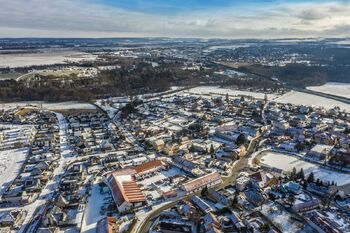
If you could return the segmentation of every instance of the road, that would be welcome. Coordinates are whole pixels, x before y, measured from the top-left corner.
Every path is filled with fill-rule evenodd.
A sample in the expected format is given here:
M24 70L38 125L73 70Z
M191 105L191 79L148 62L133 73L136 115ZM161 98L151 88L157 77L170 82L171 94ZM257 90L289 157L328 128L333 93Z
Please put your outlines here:
M126 141L131 144L137 149L140 151L144 151L144 146L138 142L134 136L132 134L127 128L123 126L122 122L120 122L116 115L112 120L112 123L116 125L120 131L124 134Z
M343 103L350 104L350 98L340 96L324 93L311 90L303 88L299 88L292 86L290 86L286 85L285 87L291 90L292 90L305 93L308 94L316 95L322 97L335 100ZM211 62L214 64L227 68L238 71L243 73L255 75L272 81L276 81L275 80L268 76L261 74L253 72L242 71L229 65L215 62Z
M63 115L59 113L55 113L58 120L60 140L60 147L61 157L57 160L58 166L53 172L53 177L46 185L42 190L37 200L26 206L22 208L27 211L27 215L25 220L19 232L19 233L26 232L36 232L36 223L39 222L42 215L45 211L47 206L57 192L58 187L61 177L64 173L66 165L70 160L72 155L72 151L68 145L67 136L67 124L66 120Z
M181 200L189 200L192 196L201 194L198 192L192 194L180 197L171 202L161 206L159 208L155 209L150 212L142 219L138 219L131 232L136 233L147 233L151 225L151 220L158 216L161 212L165 210L173 207ZM247 149L247 154L235 163L228 177L223 177L223 182L214 187L214 189L219 190L226 187L230 185L234 182L237 177L240 170L248 165L249 158L253 153L261 137L261 135L253 139L252 139Z

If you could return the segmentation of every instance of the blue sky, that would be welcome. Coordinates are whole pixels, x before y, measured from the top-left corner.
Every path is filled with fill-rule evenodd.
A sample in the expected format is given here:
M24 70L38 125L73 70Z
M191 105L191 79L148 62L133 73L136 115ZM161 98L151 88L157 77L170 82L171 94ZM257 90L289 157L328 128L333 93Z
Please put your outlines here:
M218 10L229 7L254 7L256 6L276 4L306 2L327 2L323 0L282 0L91 0L91 2L97 3L120 8L127 10L142 12L156 13L163 14L173 14L182 11L189 12L187 11L197 10L216 9Z
M113 37L136 37L151 36L217 38L274 38L297 37L350 37L350 0L229 0L10 0L0 0L0 37Z
M231 6L239 1L219 0L147 0L103 0L101 1L94 1L101 4L109 5L115 7L119 7L123 9L144 12L148 12L166 14L171 14L180 11L198 10L212 8L219 8Z

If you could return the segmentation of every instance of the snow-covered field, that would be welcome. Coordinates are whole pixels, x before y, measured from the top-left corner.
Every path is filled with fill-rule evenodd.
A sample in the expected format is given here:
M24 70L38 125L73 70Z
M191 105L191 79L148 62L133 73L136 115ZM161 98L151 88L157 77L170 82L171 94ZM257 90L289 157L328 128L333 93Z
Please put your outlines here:
M306 175L312 172L314 173L315 177L320 179L324 181L330 181L330 182L334 181L340 186L350 184L350 175L341 173L323 168L315 164L301 160L295 157L279 153L271 152L263 152L262 156L260 160L263 164L281 169L285 171L292 171L294 166L297 170L303 169Z
M305 224L297 222L292 218L293 216L289 213L280 208L281 207L274 203L267 203L269 204L264 204L261 212L271 221L278 226L281 231L287 233L311 232L309 228Z
M19 171L27 156L29 151L29 148L21 148L17 149L5 150L0 151L0 194L2 194L11 181L15 179L19 172Z
M18 67L23 67L37 65L65 64L67 61L72 62L76 62L84 60L95 60L97 56L87 53L78 52L70 51L49 51L49 52L25 54L0 54L0 67L9 67L13 68Z
M61 110L80 109L93 110L97 107L93 105L92 104L80 102L73 101L54 103L49 103L41 101L36 101L28 102L30 101L26 101L24 102L18 102L4 103L0 104L0 109L6 109L18 107L32 106L41 107L51 110Z
M218 86L201 86L193 88L187 91L190 93L207 95L208 94L217 94L226 95L226 94L239 96L242 95L247 96L251 96L255 98L259 98L262 99L265 97L265 93L256 92L244 91L236 90L225 88L221 88ZM268 99L271 99L276 97L276 95L270 94L268 94Z
M307 87L307 89L315 91L324 93L329 94L345 97L350 98L350 83L345 83L329 82L324 85L320 86L313 86Z
M291 91L276 99L275 101L277 102L284 103L288 103L298 105L318 106L321 107L328 109L334 108L336 106L340 107L340 109L345 110L350 113L350 105L345 103L323 97L318 96L310 94L295 91Z

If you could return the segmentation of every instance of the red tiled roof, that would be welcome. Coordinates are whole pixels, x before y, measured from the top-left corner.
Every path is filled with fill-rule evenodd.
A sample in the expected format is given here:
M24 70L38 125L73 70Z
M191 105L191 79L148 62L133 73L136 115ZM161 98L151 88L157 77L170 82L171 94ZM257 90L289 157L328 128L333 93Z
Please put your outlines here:
M136 166L135 169L136 173L141 173L155 168L159 167L163 165L162 161L158 160L156 160L146 163L141 164Z
M118 206L122 205L125 202L131 203L142 202L146 201L146 199L142 192L135 181L134 180L126 181L121 181L119 180L117 175L113 174L107 179L110 189L111 189L113 198L117 205Z

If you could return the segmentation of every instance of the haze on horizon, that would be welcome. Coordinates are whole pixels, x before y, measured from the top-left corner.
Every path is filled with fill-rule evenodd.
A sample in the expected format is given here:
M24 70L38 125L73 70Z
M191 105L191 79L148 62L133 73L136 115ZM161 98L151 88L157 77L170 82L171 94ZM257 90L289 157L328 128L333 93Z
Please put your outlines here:
M350 37L350 0L336 0L332 1L314 0L190 0L42 0L0 0L0 37L135 37L180 37L213 38L273 38L296 37Z

